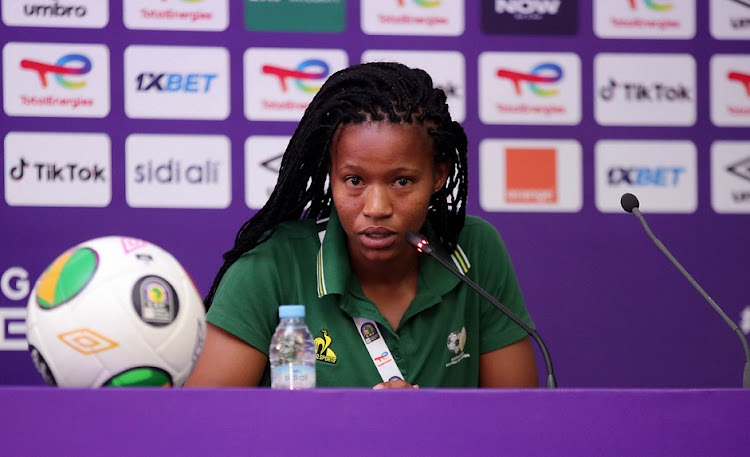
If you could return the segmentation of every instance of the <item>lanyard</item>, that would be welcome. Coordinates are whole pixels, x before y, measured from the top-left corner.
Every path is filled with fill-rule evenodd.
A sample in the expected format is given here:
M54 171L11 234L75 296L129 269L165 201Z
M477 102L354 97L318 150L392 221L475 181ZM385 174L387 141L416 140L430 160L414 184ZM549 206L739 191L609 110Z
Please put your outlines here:
M377 325L377 323L369 319L359 317L355 317L353 320L360 336L382 379L385 382L396 379L404 379Z

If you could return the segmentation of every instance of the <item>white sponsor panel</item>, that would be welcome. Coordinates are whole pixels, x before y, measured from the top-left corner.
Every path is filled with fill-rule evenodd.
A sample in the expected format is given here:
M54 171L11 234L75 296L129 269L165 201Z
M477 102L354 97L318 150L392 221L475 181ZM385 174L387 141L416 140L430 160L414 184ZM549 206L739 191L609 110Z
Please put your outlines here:
M601 140L595 144L595 166L596 206L602 213L624 212L620 203L621 197L624 193L632 193L640 199L640 210L646 213L694 213L697 207L697 151L695 145L689 141L641 140Z
M582 206L582 151L580 143L574 140L516 139L486 139L481 141L479 149L480 171L480 204L483 210L490 212L499 211L532 212L579 212Z
M2 3L2 20L4 24L11 26L71 28L103 28L109 22L109 3L101 0L37 0L33 1L7 0Z
M102 133L9 132L4 138L4 167L5 201L11 206L91 207L107 207L111 200L111 143L109 137Z
M581 65L579 56L574 53L538 53L482 52L479 57L479 118L486 124L578 125L581 120Z
M710 0L710 32L713 37L717 39L732 40L746 40L750 39L750 1L744 0Z
M711 99L711 121L718 126L750 126L750 54L717 55L711 57L710 63Z
M128 29L173 30L210 31L224 31L228 25L228 8L229 0L202 0L198 1L174 0L123 0L123 21Z
M327 78L333 73L348 66L348 56L345 51L337 49L254 48L248 48L244 54L244 96L245 116L250 120L289 121L299 121L310 102Z
M28 43L10 42L3 47L3 101L5 113L11 116L94 117L100 118L107 116L110 110L110 98L109 51L107 46L96 44L60 43Z
M463 53L452 51L416 51L394 50L368 50L362 54L362 62L389 61L396 61L413 68L420 68L424 70L432 77L434 86L443 89L446 94L451 116L456 122L463 122L465 118L466 108L465 98L466 94L465 73L465 59Z
M750 141L715 141L711 147L711 200L713 209L718 213L750 213Z
M693 126L696 121L696 100L697 96L695 59L689 54L635 54L601 53L594 58L595 84L595 120L601 125L630 125Z
M126 114L131 118L203 119L212 120L222 120L228 118L230 111L230 91L229 52L223 47L148 46L133 45L126 48L124 57L125 107Z
M458 36L464 33L465 25L464 0L361 0L361 26L364 33L371 35L419 35L442 36Z
M291 137L287 136L270 136L259 135L248 137L245 143L245 197L246 205L252 209L260 209L265 204L274 188L278 179L278 173L282 158Z
M177 135L155 134L131 134L126 140L125 146L126 172L126 198L129 206L143 208L227 208L231 202L231 175L230 140L224 135Z
M594 29L597 36L601 38L635 39L648 38L673 39L689 39L694 37L696 32L696 0L594 0L593 8L594 12Z

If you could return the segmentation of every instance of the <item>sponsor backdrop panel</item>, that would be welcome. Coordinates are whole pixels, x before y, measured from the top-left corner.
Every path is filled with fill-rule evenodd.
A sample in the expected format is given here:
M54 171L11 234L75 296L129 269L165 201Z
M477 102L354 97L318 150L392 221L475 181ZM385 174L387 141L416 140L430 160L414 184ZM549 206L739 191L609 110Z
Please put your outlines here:
M0 222L0 385L37 385L43 383L26 349L25 305L32 285L55 256L81 241L109 234L142 237L173 253L183 263L205 295L240 225L264 203L274 184L283 151L309 101L328 75L347 65L365 60L397 59L428 69L447 94L451 110L469 134L469 211L495 224L508 245L531 314L550 349L561 387L738 387L744 359L739 339L650 241L637 220L619 209L619 196L627 190L638 195L651 228L744 332L750 333L750 295L747 291L747 263L750 256L750 54L750 3L736 0L529 0L332 0L328 1L172 0L158 1L2 0L0 39L2 44L0 133L3 165Z

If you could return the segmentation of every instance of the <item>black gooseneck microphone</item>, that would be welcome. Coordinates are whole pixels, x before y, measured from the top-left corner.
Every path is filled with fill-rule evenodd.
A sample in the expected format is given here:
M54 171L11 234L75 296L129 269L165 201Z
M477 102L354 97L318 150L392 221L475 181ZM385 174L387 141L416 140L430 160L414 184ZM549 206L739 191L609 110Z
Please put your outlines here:
M662 252L677 268L704 298L738 336L742 343L746 358L743 375L743 388L750 388L750 349L747 341L743 333L738 327L722 310L716 303L693 278L672 255L659 239L658 240L650 229L639 209L639 202L636 196L630 193L624 193L621 198L621 205L626 212L633 213L639 220L650 238Z
M542 353L545 363L547 372L546 385L547 388L557 388L557 383L554 374L551 359L546 346L537 332L513 314L513 312L493 297L474 282L460 272L446 260L437 254L426 238L422 235L414 231L407 231L405 235L406 241L417 249L421 253L427 254L437 261L481 296L488 301L528 333L536 342Z

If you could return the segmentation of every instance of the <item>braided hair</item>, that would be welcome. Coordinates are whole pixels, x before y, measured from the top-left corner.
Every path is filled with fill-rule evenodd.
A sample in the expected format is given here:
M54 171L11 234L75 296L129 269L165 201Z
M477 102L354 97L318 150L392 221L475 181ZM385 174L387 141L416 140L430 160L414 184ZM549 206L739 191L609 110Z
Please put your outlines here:
M245 253L267 240L282 221L307 218L316 220L330 215L332 200L331 188L326 185L330 161L330 148L336 132L342 125L361 124L368 121L424 125L432 140L436 163L451 162L447 181L442 188L431 197L427 218L445 246L453 250L464 224L467 189L467 137L461 125L451 119L443 89L434 88L431 77L422 69L412 69L400 63L386 62L376 62L354 65L339 71L330 76L317 93L306 110L283 156L276 185L265 205L238 230L233 248L223 255L224 261L204 302L207 310L210 306L221 279L230 266Z

